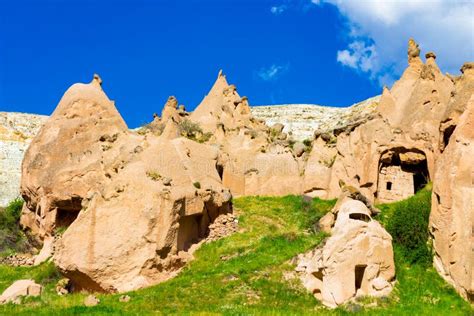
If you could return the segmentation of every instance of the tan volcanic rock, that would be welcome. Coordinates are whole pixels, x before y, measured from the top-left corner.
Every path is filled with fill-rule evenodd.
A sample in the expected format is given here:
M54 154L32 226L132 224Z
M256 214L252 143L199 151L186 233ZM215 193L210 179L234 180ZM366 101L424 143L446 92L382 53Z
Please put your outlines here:
M438 162L434 183L432 201L432 210L430 216L430 230L434 240L433 244L435 252L434 265L442 277L453 285L464 298L473 301L474 295L474 281L473 274L474 266L472 228L474 223L474 97L471 95L467 108L461 116L448 144Z
M218 149L179 136L177 124L171 110L162 136L129 131L112 103L101 89L100 81L97 76L91 84L75 84L67 91L53 114L32 143L23 163L22 193L27 202L22 215L22 224L31 229L33 233L48 240L58 226L67 228L55 245L54 261L60 271L70 279L75 289L108 292L122 292L144 287L160 282L176 275L186 262L190 260L197 243L206 237L209 225L221 214L231 212L231 193L222 186L217 169ZM177 104L172 98L169 103Z
M91 84L75 84L65 93L58 106L32 142L25 155L22 166L21 192L25 202L21 220L22 225L30 229L42 238L46 235L51 234L54 227L69 224L81 209L81 201L87 194L89 190L99 187L107 180L102 169L103 157L107 154L106 149L122 135L127 132L127 126L116 109L113 102L109 100L101 88L99 79L95 77Z
M409 41L409 65L401 77L390 90L385 88L375 112L371 117L357 125L347 127L343 130L334 130L331 137L326 137L329 133L317 134L317 139L321 138L326 143L314 142L312 151L306 164L304 192L326 198L338 197L339 191L338 181L342 180L347 184L358 187L372 200L377 199L382 202L396 201L412 195L433 177L437 160L443 148L443 139L452 132L452 123L455 119L450 119L447 113L454 113L450 108L457 108L459 113L462 113L467 98L472 92L472 78L469 74L469 65L465 69L467 74L455 82L440 72L435 62L434 54L430 53L424 65L419 58L419 50L414 40ZM331 160L332 166L328 172L321 154L327 152L333 147L337 148L337 156ZM314 178L321 174L319 182ZM394 159L387 159L388 155ZM443 128L448 131L443 133Z
M110 182L83 202L84 207L77 219L64 234L59 243L54 262L64 274L74 282L75 287L108 292L123 292L152 285L174 276L191 258L192 246L205 237L208 232L208 226L221 214L231 211L230 201L231 197L230 193L222 187L216 168L217 150L183 138L168 140L161 137L148 139L142 152L135 155Z
M176 122L180 121L180 117L178 113L178 103L177 99L173 96L170 96L167 101L163 109L162 114L162 120L166 122L168 119L173 118Z
M469 100L474 92L474 63L470 62L464 64L461 68L462 75L454 79L455 89L452 94L453 96L444 113L440 128L440 132L439 147L442 152L447 145L451 135L460 117L465 110Z
M28 296L37 296L41 295L42 290L42 286L36 283L32 280L17 280L4 291L0 296L0 304L4 304L9 302L18 303L21 297Z
M371 212L363 202L344 196L338 202L331 214L336 214L337 218L331 232L331 236L324 245L298 257L298 265L296 269L299 273L304 286L318 299L322 301L324 305L333 308L346 302L356 296L386 296L392 291L395 274L395 267L393 257L392 241L391 237L379 223L371 218Z
M224 125L227 129L233 129L242 124L242 122L238 119L247 112L245 104L243 106L244 111L237 111L237 106L242 102L247 103L238 94L234 85L228 85L225 75L224 76L220 70L218 77L210 91L196 108L190 116L191 120L200 124L203 129L207 132L214 132L220 124Z
M283 126L279 126L275 129L271 129L251 115L247 99L239 96L234 85L228 85L224 75L220 72L216 81L207 96L190 116L190 120L199 124L205 132L214 133L210 141L221 148L220 166L223 184L231 190L234 195L279 195L302 192L300 182L301 164L296 160L288 143L281 133Z

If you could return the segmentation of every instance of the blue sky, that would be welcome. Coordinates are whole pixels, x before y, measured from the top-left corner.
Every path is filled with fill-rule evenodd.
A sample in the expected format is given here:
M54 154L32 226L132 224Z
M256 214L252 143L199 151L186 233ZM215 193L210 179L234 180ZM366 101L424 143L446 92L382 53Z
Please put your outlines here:
M471 3L459 1L460 9L454 12L447 25L454 28L461 18L467 18L467 28L461 29L462 36L436 35L436 25L428 17L407 31L405 19L416 15L421 6L407 10L401 6L377 8L371 12L355 2L296 0L268 1L264 0L132 1L92 1L82 0L16 1L0 0L0 111L12 111L51 114L67 87L76 82L89 82L94 72L99 73L104 82L103 87L131 128L151 120L153 111L159 113L168 96L173 94L189 111L195 108L214 82L219 69L223 69L230 83L236 84L239 94L248 96L251 105L294 103L310 103L338 106L345 106L380 93L384 84L390 85L406 66L406 44L409 36L418 34L422 48L435 49L439 47L442 57L449 62L440 63L444 70L456 72L463 62L473 58L473 9ZM444 2L432 0L439 4L439 11L429 12L434 20L437 14L447 15ZM457 54L451 53L439 44L444 40L455 41L446 43L458 50ZM384 26L391 35L383 33ZM431 22L430 32L425 31Z

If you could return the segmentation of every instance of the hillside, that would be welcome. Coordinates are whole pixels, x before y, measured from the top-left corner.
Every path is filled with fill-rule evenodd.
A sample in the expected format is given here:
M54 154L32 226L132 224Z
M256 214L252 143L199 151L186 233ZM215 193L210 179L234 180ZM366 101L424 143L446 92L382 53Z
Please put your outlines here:
M249 197L235 199L235 207L239 220L239 232L229 237L204 245L197 251L195 260L176 278L150 288L128 293L130 302L119 302L120 295L99 295L101 302L96 307L86 307L82 304L86 294L77 293L59 297L55 292L55 285L60 277L51 263L46 263L34 268L0 266L0 291L4 290L12 281L22 278L32 278L45 286L45 293L39 298L26 298L21 305L8 304L0 307L0 315L71 315L81 313L92 315L121 314L131 315L168 314L259 315L307 315L315 313L319 315L338 315L357 312L363 315L406 315L407 310L413 315L467 315L473 312L467 302L463 301L437 274L433 268L422 263L412 263L404 256L402 245L396 242L395 249L398 280L395 289L390 296L377 299L364 298L346 304L334 310L327 310L304 289L299 280L294 278L292 258L320 243L326 235L313 229L315 222L333 206L335 202L316 199L306 202L299 196L288 196L279 198ZM382 206L381 221L389 228L393 225L397 212L411 212L410 205L429 212L430 191L424 190L408 200ZM420 225L427 230L427 217ZM410 234L409 230L401 234Z

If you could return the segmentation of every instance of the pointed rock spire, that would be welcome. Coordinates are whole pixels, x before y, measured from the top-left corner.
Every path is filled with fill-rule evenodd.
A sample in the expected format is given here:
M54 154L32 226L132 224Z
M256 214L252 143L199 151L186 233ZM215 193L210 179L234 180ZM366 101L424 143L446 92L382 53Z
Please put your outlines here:
M99 75L95 73L93 76L93 81L92 79L91 84L100 88L101 88L102 82L102 80L100 76Z
M420 53L420 49L418 44L417 44L413 38L410 38L408 42L408 51L407 49L408 57L408 62L410 65L415 64L422 64L422 62L420 58L419 57Z

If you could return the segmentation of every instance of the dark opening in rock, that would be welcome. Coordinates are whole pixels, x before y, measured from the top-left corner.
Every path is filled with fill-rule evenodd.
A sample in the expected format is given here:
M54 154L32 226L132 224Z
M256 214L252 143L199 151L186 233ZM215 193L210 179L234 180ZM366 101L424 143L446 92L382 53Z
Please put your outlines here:
M379 173L377 191L376 195L380 202L391 202L405 199L413 195L425 186L429 181L429 175L426 156L423 151L414 148L410 149L401 147L397 147L386 151L381 154L379 169Z
M224 167L222 165L218 164L217 163L216 167L218 174L221 180L223 179L223 177Z
M355 268L355 291L359 290L362 286L363 280L364 280L364 276L367 265L356 265Z
M443 152L448 145L451 137L456 127L455 125L451 125L444 130L443 135L443 148L441 148L441 152L442 150Z
M360 213L351 213L350 215L349 213L349 218L352 219L361 221L368 222L370 221L370 217L366 214Z
M70 226L76 219L78 216L80 211L75 210L71 210L61 209L58 208L56 212L56 219L55 226L57 227L66 228Z
M186 216L182 217L179 221L178 240L178 251L187 251L191 246L199 241L204 236L205 232L202 232L200 228L201 224L202 215L193 215L191 216Z

